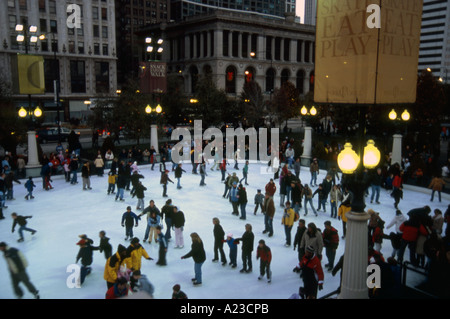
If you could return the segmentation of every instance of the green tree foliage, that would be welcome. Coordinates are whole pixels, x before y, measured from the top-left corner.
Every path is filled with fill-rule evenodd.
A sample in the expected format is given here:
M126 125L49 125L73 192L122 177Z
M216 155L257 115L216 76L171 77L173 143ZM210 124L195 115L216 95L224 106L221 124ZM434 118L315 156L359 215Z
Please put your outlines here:
M181 123L191 120L191 115L190 106L187 98L184 94L184 79L176 75L168 75L167 80L167 91L162 97L161 105L162 105L164 110L166 123L175 126ZM186 121L184 120L186 117Z

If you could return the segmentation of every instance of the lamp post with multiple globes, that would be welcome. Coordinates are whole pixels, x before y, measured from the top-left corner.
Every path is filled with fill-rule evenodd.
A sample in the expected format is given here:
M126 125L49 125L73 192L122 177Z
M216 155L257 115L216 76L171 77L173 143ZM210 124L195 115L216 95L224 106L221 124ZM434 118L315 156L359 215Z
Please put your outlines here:
M156 122L151 124L150 137L150 144L151 148L153 146L156 152L156 154L159 154L159 150L157 126ZM157 104L157 105L154 109L148 104L145 109L146 114L153 116L159 116L162 112L163 110L160 104Z
M317 115L317 109L313 105L309 110L304 104L300 111L302 119L306 121L306 127L304 124L304 133L303 148L303 152L301 156L301 164L304 166L309 166L311 161L312 153L312 128L309 121Z

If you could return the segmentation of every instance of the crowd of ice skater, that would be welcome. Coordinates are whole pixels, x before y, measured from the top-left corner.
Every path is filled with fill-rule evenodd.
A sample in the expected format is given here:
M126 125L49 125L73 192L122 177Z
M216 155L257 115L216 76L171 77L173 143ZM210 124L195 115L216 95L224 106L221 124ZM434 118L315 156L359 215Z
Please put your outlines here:
M309 168L311 178L308 184L300 181L300 158L294 159L294 152L289 143L281 154L281 164L267 184L260 188L254 196L254 216L260 210L264 217L264 234L271 238L274 232L273 224L275 215L280 218L285 232L285 247L293 246L298 255L298 263L292 270L301 274L303 284L293 298L315 299L324 282L324 269L334 276L342 269L343 255L336 264L336 252L340 242L346 235L346 215L352 208L353 193L338 172L336 165L327 171L321 183L317 183L320 170L317 159L313 159ZM105 191L117 201L123 202L127 190L137 201L135 212L128 206L119 223L125 229L125 241L129 241L128 248L120 243L114 252L105 231L99 231L99 245L95 246L94 241L86 235L80 235L79 250L76 260L80 264L81 270L78 284L82 286L91 271L94 250L103 253L106 260L104 272L105 287L105 297L109 299L125 297L142 291L148 298L153 296L154 288L147 276L141 272L141 259L153 260L132 230L141 223L145 223L146 228L142 243L158 243L159 249L156 265L163 267L167 266L166 256L174 232L174 249L183 249L185 216L168 197L168 183L175 183L169 176L172 171L177 182L177 191L182 190L181 177L187 173L182 164L176 164L163 157L159 163L159 181L165 203L160 209L152 199L146 208L144 200L146 188L142 182L141 168L134 162L109 156L103 161L109 152L103 156L99 153L96 172L99 177L103 177L103 167L109 169ZM404 214L398 207L402 194L402 171L397 164L388 168L389 176L394 176L388 186L381 168L368 173L371 182L366 194L366 200L380 205L380 191L383 187L393 195L396 213L395 218L387 223L372 209L367 210L371 216L368 225L368 264L375 263L383 266L385 278L389 278L388 288L371 293L373 297L392 297L399 288L398 269L403 260L405 249L409 248L409 260L412 264L436 273L449 268L449 226L444 232L443 228L450 218L449 209L444 213L435 208L433 217L429 206L421 207ZM260 239L256 245L252 225L246 222L242 236L225 232L217 216L213 220L214 257L211 262L221 262L223 266L237 267L239 244L241 248L242 267L239 273L253 273L253 253L256 249L256 259L260 262L258 280L272 281L272 251L268 244L270 239ZM248 219L246 211L250 196L246 189L249 179L249 161L245 159L241 176L239 167L238 154L235 153L233 169L229 160L215 158L210 170L222 172L220 180L216 177L213 183L224 183L223 198L229 201L231 214L242 220ZM18 285L22 282L37 299L40 295L30 281L26 272L27 260L20 251L2 242L0 246L8 263L16 296L21 299L23 292ZM181 259L193 258L194 264L193 286L202 286L202 267L206 260L206 252L199 234L193 231L190 235L192 247ZM12 213L13 224L12 231L19 225L19 242L23 242L25 230L35 235L36 230L28 227L29 216ZM192 163L192 174L200 175L199 186L206 186L207 168L208 161L202 157ZM305 223L309 206L315 216L320 212L327 213L328 203L330 207L330 219L324 222L323 229L313 222ZM89 164L84 163L82 171L83 190L91 190ZM383 241L389 239L393 248L393 254L386 260L381 251ZM34 199L33 191L36 187L31 176L24 185L27 191L26 200ZM172 298L187 298L179 284L174 284ZM52 173L43 175L43 189L48 190L54 188L49 184ZM66 182L77 185L77 177L66 173ZM336 219L342 223L343 234L339 234L335 227ZM8 198L2 198L0 209L6 208L5 203ZM328 262L322 267L324 250ZM5 166L0 183L8 172ZM278 206L274 200L278 193L279 197ZM387 230L395 226L395 230L387 234ZM46 164L51 172L51 160ZM312 201L317 195L317 207ZM78 161L76 154L71 160Z

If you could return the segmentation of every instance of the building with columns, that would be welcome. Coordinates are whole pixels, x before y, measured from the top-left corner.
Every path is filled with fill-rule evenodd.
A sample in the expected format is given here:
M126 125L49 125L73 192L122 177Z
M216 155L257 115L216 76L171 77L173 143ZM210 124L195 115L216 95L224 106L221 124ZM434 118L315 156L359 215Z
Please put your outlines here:
M0 75L8 82L12 82L11 69L11 61L13 56L25 53L25 43L16 41L18 33L15 29L16 24L22 24L36 27L35 36L45 35L45 37L27 45L28 53L44 56L45 93L32 95L31 100L32 107L39 105L43 111L44 121L55 123L57 111L53 81L59 79L60 87L59 93L61 114L60 121L67 121L71 118L84 119L88 113L88 108L84 101L96 98L100 95L111 95L116 93L117 85L115 11L115 0L74 0L70 1L48 0L5 0L0 2L0 20L2 27L0 31ZM67 21L71 13L66 11L69 4L79 5L80 10L80 28L70 28ZM28 106L29 101L27 95L13 95L17 107Z
M314 51L315 27L294 23L295 13L286 13L285 19L269 19L249 13L224 11L219 9L207 14L188 17L183 21L144 27L139 33L142 44L141 60L147 59L145 52L145 37L149 34L159 34L164 40L164 49L162 59L168 66L168 72L178 74L184 84L184 92L188 95L194 93L196 83L198 76L207 73L211 74L219 89L224 89L229 97L237 97L241 93L245 81L254 80L259 84L266 97L269 98L274 89L280 87L283 82L290 81L298 88L301 94L305 94L313 88L312 81L314 77Z

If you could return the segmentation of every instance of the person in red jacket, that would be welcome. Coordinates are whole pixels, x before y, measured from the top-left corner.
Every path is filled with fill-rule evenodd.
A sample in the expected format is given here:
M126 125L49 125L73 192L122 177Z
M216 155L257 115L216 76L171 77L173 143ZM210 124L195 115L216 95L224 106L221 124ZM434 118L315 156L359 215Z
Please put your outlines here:
M267 279L269 284L271 281L272 273L270 269L270 265L272 258L272 256L270 248L266 245L264 240L260 240L259 243L257 250L257 257L256 255L257 261L260 257L260 275L257 280L261 280L264 276L266 273L267 275Z
M302 274L304 286L300 288L301 295L302 299L316 299L318 290L322 290L323 286L324 274L321 266L321 262L319 258L315 255L314 251L314 247L308 246L302 259L300 263L300 267Z
M391 195L394 199L395 200L394 207L397 209L400 201L403 197L403 190L402 192L403 186L403 171L400 171L400 173L396 175L395 176L392 183L393 189Z
M123 297L128 296L128 286L127 279L123 277L120 277L114 285L109 289L108 290L106 294L106 299L115 299Z
M271 197L273 197L275 193L277 188L275 183L273 179L270 179L269 183L266 184L265 189L266 194L267 194Z
M325 221L324 224L325 228L322 234L323 238L324 245L328 262L325 266L330 273L334 267L334 262L336 254L336 251L338 247L339 243L339 238L338 231L332 226L330 221Z
M410 262L414 265L418 265L417 261L417 257L415 252L416 250L416 242L419 235L420 234L427 236L428 232L425 227L421 224L414 223L409 220L403 223L399 228L402 233L401 244L398 253L398 262L401 263L403 262L403 258L406 247L408 246L410 253Z

